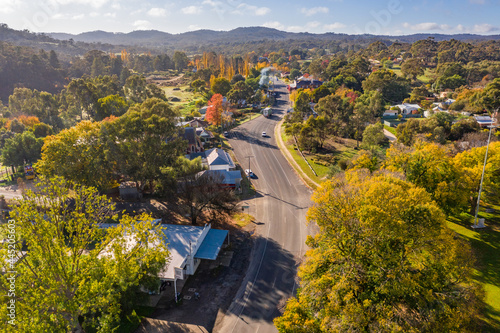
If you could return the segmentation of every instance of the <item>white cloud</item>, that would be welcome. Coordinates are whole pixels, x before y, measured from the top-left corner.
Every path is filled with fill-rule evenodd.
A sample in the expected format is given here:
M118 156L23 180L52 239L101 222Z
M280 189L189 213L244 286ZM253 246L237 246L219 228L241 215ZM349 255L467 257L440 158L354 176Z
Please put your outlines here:
M285 28L285 26L279 22L277 21L270 21L272 22L267 22L261 25L268 28L272 28L280 30L284 30Z
M188 31L191 31L200 30L200 27L198 25L194 24L188 26Z
M460 24L456 26L456 30L460 31L461 32L465 32L466 30L466 28L461 24Z
M233 11L234 14L237 14L250 13L257 16L263 16L268 14L271 12L270 8L266 7L259 7L251 5L249 5L245 3L240 3L242 4L238 5L237 10Z
M150 25L150 22L145 20L136 20L133 24L134 28L136 28L138 30L145 30L149 29Z
M15 12L18 9L24 4L23 1L19 0L0 0L0 13L5 13L7 14Z
M308 22L306 25L307 28L316 28L320 26L321 24L320 22L316 21L310 21L312 22Z
M202 11L201 7L192 5L192 6L185 7L181 9L182 13L191 15L196 14L200 14Z
M323 28L323 29L327 31L331 31L341 29L346 27L346 25L342 23L338 22L334 22L336 23L328 24L324 25Z
M161 8L152 8L146 13L150 16L155 17L163 17L167 15L167 13L165 9Z
M88 15L91 17L96 17L100 15L100 13L96 12L92 12Z
M304 30L305 29L301 26L289 26L284 30L291 32L303 32Z
M80 20L84 18L85 16L85 14L78 14L80 15L76 15L72 17L72 20Z
M403 27L408 28L415 31L423 31L438 30L442 31L446 30L450 30L451 28L449 25L445 24L440 24L433 22L427 22L415 24L411 24L407 22L403 23Z
M121 7L120 3L116 2L115 2L111 5L111 9L112 8L117 10L122 8Z
M207 5L214 7L220 6L222 3L218 1L208 0L204 0L202 3L202 4Z
M99 8L108 3L110 1L108 0L57 0L57 3L61 5L73 5L77 4L82 5L90 5L90 6L95 8Z
M301 12L307 16L311 16L319 13L323 13L325 14L329 12L329 9L326 7L315 7L311 8L303 8L302 7Z
M102 16L112 18L116 18L116 13L114 12L112 13L106 13Z
M487 33L496 31L500 30L500 28L496 26L494 26L490 24L475 24L473 28L473 32L478 33Z

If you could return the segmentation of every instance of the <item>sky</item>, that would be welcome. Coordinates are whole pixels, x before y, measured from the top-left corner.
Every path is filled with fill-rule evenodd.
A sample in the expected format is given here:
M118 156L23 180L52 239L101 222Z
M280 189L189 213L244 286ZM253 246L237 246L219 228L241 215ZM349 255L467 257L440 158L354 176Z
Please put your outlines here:
M27 29L34 32L57 32L78 33L99 30L114 32L128 32L136 30L158 30L175 34L199 29L222 30L230 30L238 27L261 26L292 32L365 34L402 35L418 33L442 33L446 34L471 33L487 35L500 34L500 0L344 0L307 1L303 0L255 0L145 0L141 1L123 0L0 0L0 21L15 29Z

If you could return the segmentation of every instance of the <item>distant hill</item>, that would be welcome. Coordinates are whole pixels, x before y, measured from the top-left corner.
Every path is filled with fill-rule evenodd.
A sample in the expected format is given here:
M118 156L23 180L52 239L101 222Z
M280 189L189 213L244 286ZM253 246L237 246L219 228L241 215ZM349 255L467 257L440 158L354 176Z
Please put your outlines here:
M352 35L333 33L316 34L310 33L294 33L282 31L276 29L261 27L242 27L227 31L200 30L177 34L171 34L155 30L141 31L135 31L128 33L115 33L99 31L88 32L75 35L60 33L47 33L51 37L62 40L71 38L75 41L91 43L95 42L106 43L116 45L126 45L149 46L153 45L162 46L191 45L203 43L210 44L215 42L230 43L240 42L238 43L267 40L302 40L306 39L313 40L371 40L376 39L405 42L411 43L421 39L432 37L437 41L454 39L464 41L500 40L500 35L492 35L488 36L469 34L457 34L453 35L437 34L420 34L393 36L381 35Z
M280 49L293 47L302 48L328 48L340 45L343 49L360 49L379 39L388 45L395 41L411 43L415 41L432 37L437 41L454 39L462 41L475 42L486 40L500 40L500 35L492 35L488 36L469 34L446 35L442 34L419 34L399 36L375 35L351 35L339 33L325 33L321 34L305 33L292 33L264 27L242 27L227 31L201 30L187 32L179 34L172 34L156 30L143 30L126 33L117 33L102 31L94 31L77 34L59 33L33 33L27 30L17 30L9 28L6 24L0 24L0 41L6 41L14 44L59 52L63 58L85 54L87 51L95 49L107 52L118 52L125 48L130 52L138 53L151 51L156 52L172 52L176 50L183 50L190 54L194 54L209 51L224 52L234 54L243 53L264 48L269 51L276 51Z

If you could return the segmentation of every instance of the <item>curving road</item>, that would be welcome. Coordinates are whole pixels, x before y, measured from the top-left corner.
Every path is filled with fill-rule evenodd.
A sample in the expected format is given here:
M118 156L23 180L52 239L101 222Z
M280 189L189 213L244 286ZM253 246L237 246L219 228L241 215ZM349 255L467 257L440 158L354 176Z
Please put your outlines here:
M271 118L261 117L246 123L231 131L229 135L229 141L238 160L245 170L249 164L256 177L252 181L257 191L256 197L243 202L250 206L249 213L256 217L256 235L257 239L245 279L233 302L221 321L216 324L214 331L223 333L266 332L278 332L271 321L279 314L278 309L283 307L287 298L293 295L296 288L295 280L298 264L306 251L305 238L314 231L312 226L307 226L305 216L310 203L311 191L300 180L281 153L274 137L274 128L285 113L288 105L288 96L284 85L278 81L274 90L281 92ZM266 132L269 137L262 137L262 132Z

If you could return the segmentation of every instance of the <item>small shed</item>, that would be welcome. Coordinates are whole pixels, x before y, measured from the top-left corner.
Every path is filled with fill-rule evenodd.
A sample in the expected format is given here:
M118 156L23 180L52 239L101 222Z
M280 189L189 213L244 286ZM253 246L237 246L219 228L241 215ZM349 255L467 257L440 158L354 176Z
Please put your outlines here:
M130 201L142 199L140 198L143 196L139 192L136 186L135 182L128 181L130 182L122 182L119 187L119 192L121 199L126 200L132 200Z

